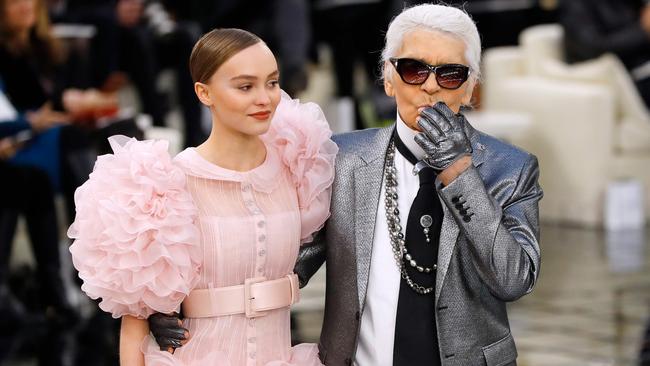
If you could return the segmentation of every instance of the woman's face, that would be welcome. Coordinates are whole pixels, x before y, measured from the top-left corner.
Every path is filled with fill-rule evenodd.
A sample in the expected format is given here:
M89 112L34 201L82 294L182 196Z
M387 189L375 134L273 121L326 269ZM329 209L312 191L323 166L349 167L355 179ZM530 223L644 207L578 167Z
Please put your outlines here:
M22 32L30 29L36 24L36 12L37 0L4 0L3 5L5 28L13 32Z
M436 81L435 76L432 72L422 85L411 85L404 82L391 63L385 63L385 79L384 83L386 94L396 99L398 111L402 119L411 129L420 130L415 121L418 114L418 108L422 107L431 106L440 101L445 102L455 113L459 112L461 105L468 105L471 99L474 83L471 79L462 84L460 88L453 90L441 88ZM468 65L465 56L465 44L460 39L442 33L423 30L416 30L405 35L400 49L395 57L415 59L433 66L448 64L457 64Z
M210 108L215 126L219 128L224 128L232 132L247 135L262 135L268 130L272 118L280 99L279 75L277 63L273 54L264 42L260 42L237 53L220 66L206 84L200 83L195 83L195 90L201 102Z

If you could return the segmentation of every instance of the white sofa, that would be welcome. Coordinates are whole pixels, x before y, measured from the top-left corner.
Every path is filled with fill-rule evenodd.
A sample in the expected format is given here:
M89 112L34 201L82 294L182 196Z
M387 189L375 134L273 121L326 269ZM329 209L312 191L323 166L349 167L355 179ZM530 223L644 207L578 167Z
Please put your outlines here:
M580 224L586 226L601 226L603 222L604 199L608 183L620 179L630 178L640 180L645 188L645 211L650 212L650 116L625 68L615 56L608 55L583 63L569 65L564 62L562 48L563 30L558 24L531 27L521 33L519 46L487 49L484 56L482 110L488 112L528 113L532 121L526 129L527 133L516 135L513 142L538 156L541 169L541 185L546 193L539 210L543 221Z

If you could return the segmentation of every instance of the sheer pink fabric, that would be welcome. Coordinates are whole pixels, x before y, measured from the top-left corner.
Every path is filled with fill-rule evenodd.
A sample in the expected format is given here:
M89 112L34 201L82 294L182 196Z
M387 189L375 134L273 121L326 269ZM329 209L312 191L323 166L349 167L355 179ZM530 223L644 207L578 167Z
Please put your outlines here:
M104 303L120 305L101 307L117 316L128 314L144 317L155 311L177 307L189 289L241 285L245 279L262 276L268 279L278 279L292 272L300 244L322 226L328 217L334 159L337 150L325 119L317 106L290 100L285 94L272 123L273 128L263 139L268 152L263 164L249 172L236 172L219 167L202 158L193 148L182 151L170 165L167 153L153 147L160 142L130 140L124 147L114 146L115 154L103 159L115 159L114 165L97 164L92 177L77 193L76 203L82 207L92 204L98 207L80 212L69 233L76 241L71 248L75 266L83 273L84 289L92 298L102 297ZM240 315L183 320L192 335L190 341L172 355L161 351L150 336L144 339L141 347L148 365L217 365L221 366L262 365L269 366L320 365L315 344L306 344L290 347L289 308L271 310L266 316L250 319ZM117 225L114 219L105 222L105 207L97 204L108 199L129 225ZM145 169L108 182L124 166L159 165L163 161L165 168ZM145 237L149 246L166 245L151 251L155 255L138 257L141 237ZM183 172L184 181L173 186L173 196L161 182L177 175L177 170ZM170 217L183 212L183 221L154 221L152 217L162 212ZM122 241L98 241L92 232L106 232ZM143 200L136 192L152 185L158 187ZM162 277L152 277L149 273L151 263L166 263L155 270ZM150 196L166 197L149 208ZM122 187L129 187L130 196L117 193ZM112 278L112 282L99 278L100 274ZM163 284L169 272L172 282ZM166 234L155 235L146 230ZM140 270L147 275L140 278ZM160 242L152 238L165 238ZM191 208L187 207L188 195Z
M163 141L143 141L129 140L122 136L117 136L110 139L114 153L100 156L88 181L75 191L76 219L68 231L68 236L75 240L70 248L74 265L83 281L82 290L93 299L102 298L99 307L117 318L126 314L145 318L155 311L167 313L176 311L182 301L197 284L200 266L199 233L197 226L197 211L190 194L185 187L185 173L173 163L167 151L168 143Z

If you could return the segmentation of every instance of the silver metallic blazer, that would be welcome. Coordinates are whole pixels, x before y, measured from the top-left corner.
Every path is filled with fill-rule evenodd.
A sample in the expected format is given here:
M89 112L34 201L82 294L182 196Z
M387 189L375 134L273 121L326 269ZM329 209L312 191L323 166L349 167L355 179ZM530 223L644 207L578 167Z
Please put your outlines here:
M539 274L540 264L538 204L543 194L538 184L539 167L535 156L478 131L466 122L465 130L473 145L473 165L446 187L437 186L444 214L440 237L435 295L440 354L443 366L516 365L517 352L510 330L505 304L532 291ZM357 345L369 276L374 230L380 194L386 150L395 126L386 128L362 130L335 136L334 140L339 146L331 207L331 218L311 243L302 246L295 269L303 286L322 264L327 260L325 315L319 346L321 360L327 365L348 365L352 362ZM456 201L464 201L465 215L456 206Z

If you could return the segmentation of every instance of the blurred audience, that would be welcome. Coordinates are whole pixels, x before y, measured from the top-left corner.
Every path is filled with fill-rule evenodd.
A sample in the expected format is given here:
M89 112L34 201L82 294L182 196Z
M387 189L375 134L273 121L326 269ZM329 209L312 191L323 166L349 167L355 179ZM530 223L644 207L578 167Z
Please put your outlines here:
M10 161L25 143L31 133L49 129L54 120L55 112L45 110L9 121L0 121L0 176L4 177L0 181L0 327L21 324L33 318L15 298L8 287L8 270L17 214L22 214L25 219L33 253L37 263L37 270L40 287L39 296L39 303L45 306L50 319L68 321L76 319L76 313L67 298L63 280L60 258L58 225L54 200L54 190L47 173L37 167L12 164ZM53 116L42 116L46 114Z
M66 77L75 71L67 69L69 65L60 43L53 35L45 5L42 0L0 0L0 77L4 84L4 92L15 108L38 127L42 125L50 128L37 128L37 134L11 158L10 162L19 165L34 165L48 172L55 191L61 191L66 199L67 219L72 221L74 214L73 194L76 188L85 181L92 168L96 154L92 145L92 135L98 134L95 124L102 118L116 118L119 108L115 94L102 92L95 89L79 89L71 87ZM111 132L120 132L113 128L105 128ZM54 126L57 121L64 126Z
M201 128L201 111L200 106L194 94L194 89L188 67L188 59L195 41L200 37L201 33L198 23L178 16L185 14L172 2L168 4L173 8L164 7L168 2L132 0L48 0L50 11L57 22L77 23L93 25L97 30L91 44L92 85L106 91L114 91L124 85L127 77L132 81L138 92L143 112L149 114L156 126L165 126L165 114L170 110L170 97L158 91L156 80L160 72L165 69L173 70L176 80L178 97L183 117L185 142L185 146L195 146L204 141L207 135Z
M203 32L207 32L215 28L241 28L252 32L261 37L267 43L279 60L282 88L289 94L293 96L307 88L307 56L311 34L311 25L309 17L309 5L308 0L223 0L217 1L209 0L165 1L168 7L175 9L177 13L196 20L200 23Z
M639 366L650 366L650 320L646 321L646 325L639 355Z
M116 96L92 90L73 90L65 78L71 71L66 69L65 55L60 44L53 36L47 12L42 0L0 0L0 73L5 85L5 92L18 110L37 110L46 106L55 110L69 112L70 118L81 119L89 116L98 117L113 113L117 105Z
M639 357L639 366L650 366L650 320L646 322L646 326L640 352Z
M362 64L369 87L369 97L376 110L379 120L386 119L392 121L395 117L396 110L392 100L387 100L381 84L376 82L380 76L379 69L380 54L383 46L383 36L390 20L398 9L394 0L312 0L312 15L314 31L314 43L322 42L328 45L332 51L336 84L336 96L341 107L353 102L354 128L359 129L364 127L359 109L361 98L356 92L354 71L357 64Z
M559 19L565 31L565 47L567 62L578 62L588 60L599 56L605 53L612 53L619 57L630 72L645 103L650 109L650 2L641 0L562 0L560 6Z
M555 21L556 14L557 0L536 0L532 1L510 0L452 0L447 2L464 8L476 22L479 30L484 48L513 45L518 44L519 33L526 28L536 24L551 22Z

